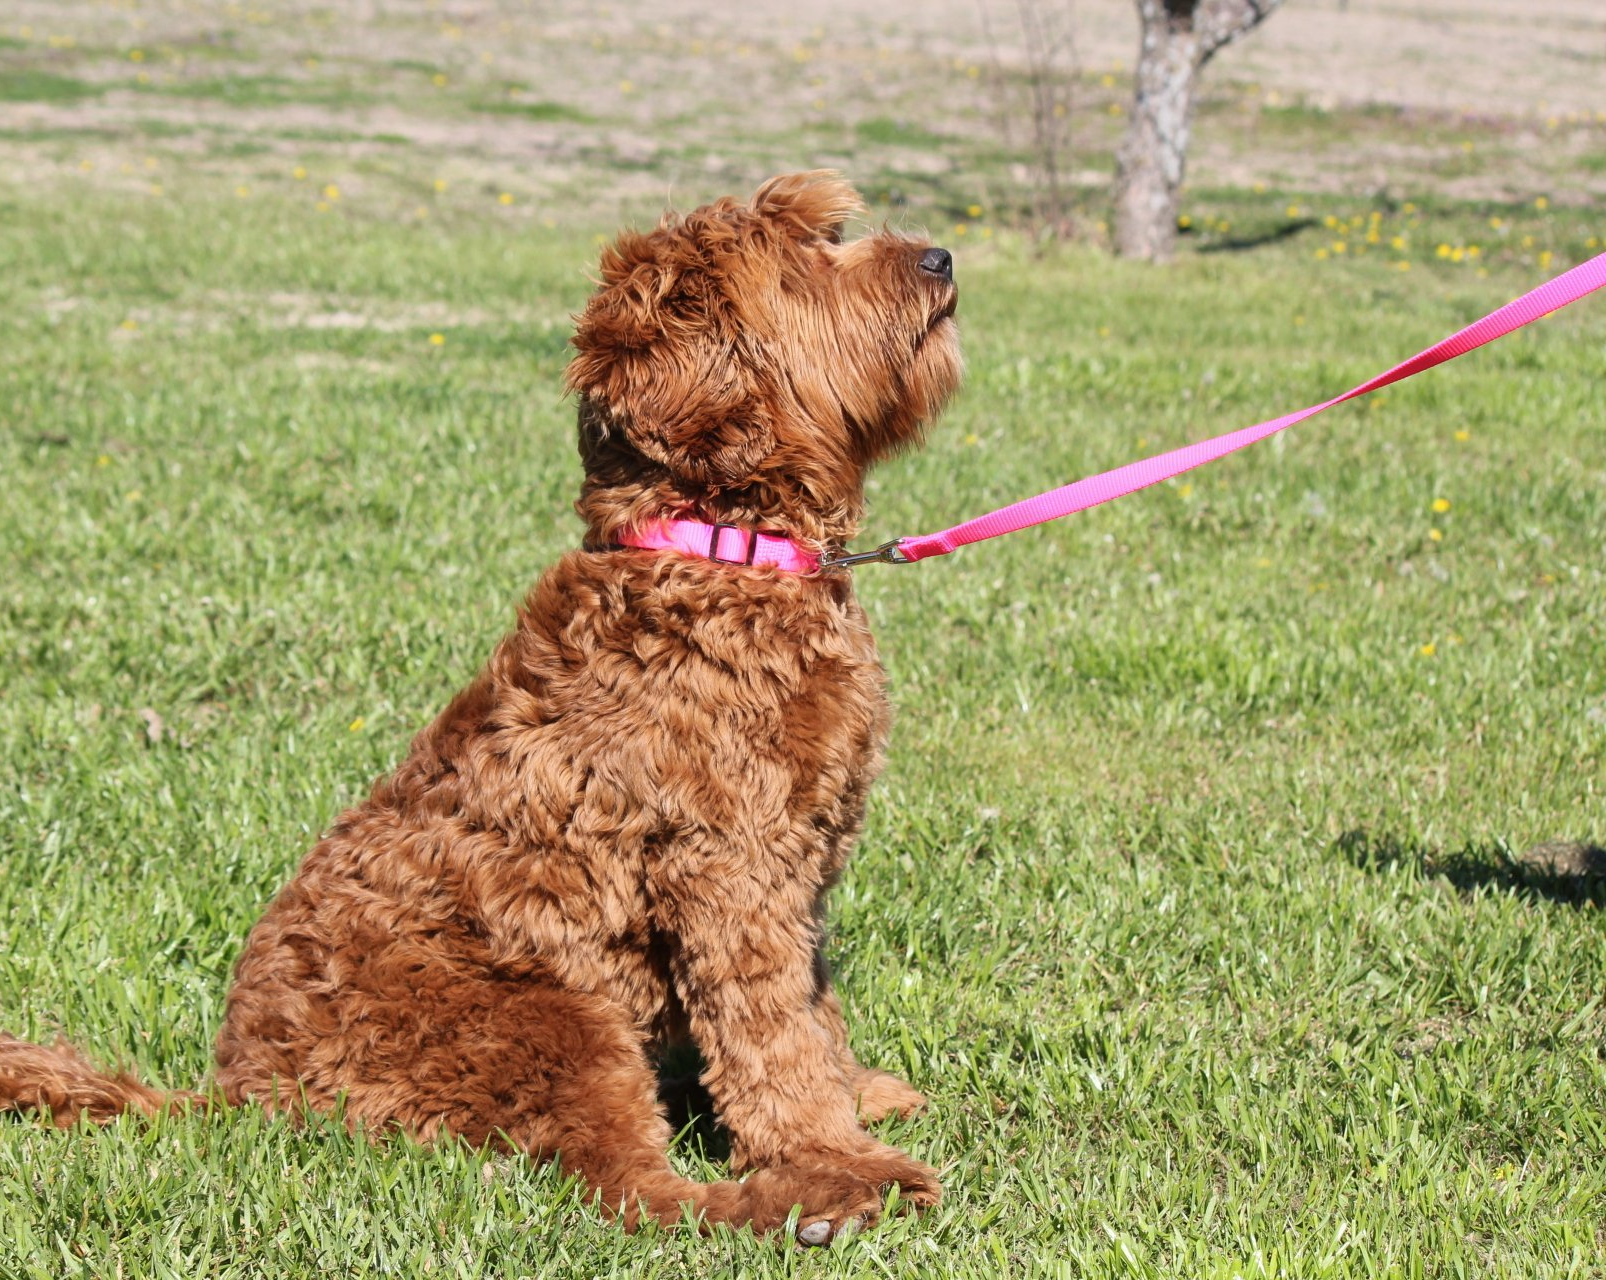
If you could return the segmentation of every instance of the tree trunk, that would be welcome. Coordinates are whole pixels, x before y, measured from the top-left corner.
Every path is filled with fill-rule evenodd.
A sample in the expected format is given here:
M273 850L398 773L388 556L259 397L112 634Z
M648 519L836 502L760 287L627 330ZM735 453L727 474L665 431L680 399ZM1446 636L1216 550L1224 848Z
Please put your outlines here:
M1254 28L1284 0L1137 0L1142 30L1131 118L1117 157L1115 241L1119 256L1165 262L1172 257L1197 76L1205 63L1221 47Z

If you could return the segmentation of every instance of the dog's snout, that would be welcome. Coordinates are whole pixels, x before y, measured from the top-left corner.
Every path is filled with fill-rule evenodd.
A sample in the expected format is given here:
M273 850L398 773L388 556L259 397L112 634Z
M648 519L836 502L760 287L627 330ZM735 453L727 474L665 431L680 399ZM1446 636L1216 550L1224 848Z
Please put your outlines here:
M942 248L933 247L924 251L919 261L919 266L922 271L951 282L953 278L953 260L950 252Z

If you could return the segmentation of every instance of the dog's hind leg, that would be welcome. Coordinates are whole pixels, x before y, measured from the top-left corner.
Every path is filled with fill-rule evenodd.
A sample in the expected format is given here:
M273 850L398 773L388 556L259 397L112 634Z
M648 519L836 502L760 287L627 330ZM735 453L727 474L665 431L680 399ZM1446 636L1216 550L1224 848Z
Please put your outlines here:
M666 1156L671 1132L656 1100L657 1080L636 1027L622 1007L602 997L572 990L540 970L513 977L394 939L367 952L342 986L315 1007L259 986L235 993L221 1042L219 1083L231 1098L252 1097L273 1106L277 1098L299 1097L317 1111L343 1105L345 1119L377 1130L394 1125L425 1139L449 1132L477 1145L513 1147L539 1159L554 1159L585 1183L605 1210L633 1228L644 1216L673 1224L688 1212L705 1227L719 1222L767 1232L783 1225L795 1204L808 1243L823 1243L849 1222L869 1223L880 1209L880 1189L853 1175L821 1170L768 1170L740 1182L699 1183L677 1175ZM292 1006L306 1022L292 1025L281 1013Z

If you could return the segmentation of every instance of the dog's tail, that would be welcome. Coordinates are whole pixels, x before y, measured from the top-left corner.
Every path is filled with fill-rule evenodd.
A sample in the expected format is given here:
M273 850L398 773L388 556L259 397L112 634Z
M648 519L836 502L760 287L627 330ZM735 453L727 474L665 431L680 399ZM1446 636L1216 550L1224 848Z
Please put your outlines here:
M187 1107L206 1107L210 1101L206 1095L185 1091L165 1091L149 1086L125 1071L115 1074L99 1070L65 1040L59 1040L52 1046L35 1045L0 1031L0 1111L46 1110L56 1127L71 1127L82 1114L101 1124L126 1111L136 1110L152 1116Z

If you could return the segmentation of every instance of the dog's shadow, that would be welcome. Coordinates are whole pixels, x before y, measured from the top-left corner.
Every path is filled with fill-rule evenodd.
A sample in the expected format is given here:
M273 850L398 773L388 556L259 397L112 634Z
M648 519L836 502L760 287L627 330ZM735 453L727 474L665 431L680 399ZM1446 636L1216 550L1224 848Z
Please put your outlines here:
M717 1119L712 1098L699 1079L704 1063L695 1046L685 1045L663 1049L658 1064L658 1098L676 1135L676 1145L695 1152L711 1162L727 1162L731 1153L729 1135Z
M1465 894L1487 886L1523 897L1578 908L1606 908L1606 849L1592 842L1561 841L1544 843L1516 856L1502 844L1473 842L1453 850L1434 848L1414 839L1358 829L1346 832L1336 840L1335 849L1360 871L1375 872L1405 867L1424 875L1443 878Z

